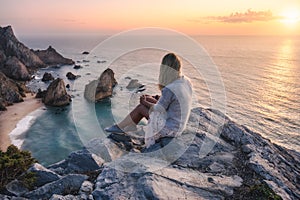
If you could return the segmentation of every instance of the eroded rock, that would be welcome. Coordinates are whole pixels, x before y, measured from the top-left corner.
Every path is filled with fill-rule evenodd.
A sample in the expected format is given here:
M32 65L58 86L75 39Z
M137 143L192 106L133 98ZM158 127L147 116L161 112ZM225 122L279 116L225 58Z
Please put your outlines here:
M65 106L70 104L71 100L71 96L67 94L65 84L63 80L59 78L58 78L52 82L51 83L48 87L45 95L43 98L43 103L44 101L45 105L58 107L61 106Z
M47 184L37 189L24 194L24 197L29 198L35 200L46 199L50 199L53 194L60 194L58 195L66 194L70 194L74 192L78 192L82 184L87 178L88 177L84 175L74 174L70 174L56 181Z
M68 72L66 75L66 77L70 80L74 80L80 76L75 75L71 72Z
M8 27L0 27L0 47L6 55L6 57L12 56L16 57L20 61L27 67L28 67L29 71L38 69L39 68L44 67L46 66L42 60L32 51L30 49L20 42L18 40L15 36L11 26L6 26Z
M45 82L46 82L54 80L54 78L51 73L46 72L43 74L42 81Z
M2 98L2 104L6 106L11 104L20 102L24 101L22 97L22 91L20 91L20 88L16 82L11 79L7 77L1 72L0 73L0 94Z
M100 169L100 167L104 162L105 161L100 158L98 158L87 150L83 149L72 153L64 160L58 163L49 166L49 170L50 169L62 175L72 173L85 173L98 170Z
M33 172L35 175L36 179L34 185L35 187L39 187L51 182L55 181L61 178L60 177L60 176L54 172L37 163L36 163L27 171L29 172Z
M137 81L139 80L135 79L131 79L127 86L125 87L128 89L134 89L139 87L143 85Z
M84 97L88 100L93 102L101 100L108 97L112 96L113 88L117 83L117 82L114 77L114 72L110 69L108 68L103 72L99 78L99 79L91 81L90 83L85 86Z
M51 46L49 46L48 49L44 50L37 50L33 52L47 65L50 66L70 65L73 65L75 62L71 59L66 58L64 57L60 54Z

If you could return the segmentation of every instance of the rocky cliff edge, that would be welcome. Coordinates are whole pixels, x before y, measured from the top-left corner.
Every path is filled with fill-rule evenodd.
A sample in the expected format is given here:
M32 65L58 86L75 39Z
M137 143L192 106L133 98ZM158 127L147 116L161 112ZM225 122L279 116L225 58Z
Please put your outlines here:
M273 143L269 140L243 126L237 124L221 113L215 110L198 108L192 110L187 128L179 138L166 138L162 139L148 149L144 148L141 132L134 132L129 135L123 135L113 134L106 138L93 139L86 148L72 153L64 160L46 168L38 164L32 167L31 171L35 171L37 176L36 185L34 189L30 191L26 189L20 190L20 186L10 185L7 189L13 194L18 195L24 199L155 199L279 199L290 199L294 200L300 198L300 156L299 152L287 149ZM225 119L225 123L219 127L219 121ZM2 195L0 197L9 199L9 196Z

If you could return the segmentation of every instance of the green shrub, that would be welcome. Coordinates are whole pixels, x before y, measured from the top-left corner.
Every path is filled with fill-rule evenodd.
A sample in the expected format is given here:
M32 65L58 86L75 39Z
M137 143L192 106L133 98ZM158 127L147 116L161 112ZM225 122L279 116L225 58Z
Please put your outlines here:
M27 171L27 170L33 163L38 162L33 158L31 157L31 153L27 151L23 151L19 150L16 146L12 145L10 145L5 153L0 150L0 176L1 174L0 181L0 191L2 191L7 184L12 180L20 178L20 179L23 183L29 187L33 183L34 179L34 175L29 173L25 174L23 173Z

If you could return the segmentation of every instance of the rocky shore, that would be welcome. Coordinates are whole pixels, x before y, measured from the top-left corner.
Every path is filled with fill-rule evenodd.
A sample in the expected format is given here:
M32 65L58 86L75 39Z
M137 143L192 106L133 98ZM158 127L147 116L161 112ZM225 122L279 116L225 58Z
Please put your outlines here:
M30 91L26 87L26 81L28 81L32 78L34 78L33 75L38 69L46 67L66 65L73 65L74 61L70 59L65 58L56 51L53 47L49 46L49 48L45 50L34 50L30 49L18 40L14 34L13 30L11 26L5 27L0 27L0 111L6 110L6 107L15 103L22 102L24 97L26 96L25 93Z
M145 149L140 132L134 132L129 135L113 134L106 138L93 139L86 148L72 153L64 160L60 162L47 167L36 164L28 170L35 173L36 181L33 189L24 188L17 180L7 185L7 194L0 195L1 199L13 199L13 196L18 196L22 199L50 199L54 200L81 199L210 199L290 199L295 200L300 198L300 156L299 152L287 149L273 143L267 139L243 126L237 124L221 113L215 110L199 108L194 108L191 113L187 128L181 136L173 139L169 138L162 139L148 149ZM223 126L219 127L217 122L222 118L226 118Z

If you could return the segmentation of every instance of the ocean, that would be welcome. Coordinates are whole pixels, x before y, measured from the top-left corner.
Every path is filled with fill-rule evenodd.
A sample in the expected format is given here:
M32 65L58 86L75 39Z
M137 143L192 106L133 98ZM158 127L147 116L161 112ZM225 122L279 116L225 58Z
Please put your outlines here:
M84 68L76 70L71 66L62 66L58 68L41 69L35 74L36 78L27 85L34 90L40 88L45 89L48 84L40 81L44 72L51 72L54 76L63 78L71 87L68 91L73 97L72 105L62 108L56 108L44 107L32 113L21 121L11 135L14 143L23 149L31 151L33 156L38 159L41 164L48 165L64 159L70 152L82 148L89 139L105 135L103 128L109 126L123 118L137 103L139 94L125 88L130 79L137 79L141 83L146 85L146 93L155 94L159 92L155 84L157 79L159 64L163 56L169 50L152 48L138 49L125 53L113 48L101 48L101 43L109 36L85 35L75 36L19 36L20 40L26 45L34 49L45 49L50 45L66 57L71 58ZM230 118L239 124L245 125L250 129L259 133L273 142L291 149L300 151L300 48L300 37L288 36L193 36L192 40L202 46L216 65L218 74L214 75L225 85L214 92L208 85L216 80L205 80L205 74L199 73L191 62L183 56L183 73L190 78L193 84L194 92L193 106L211 107L215 103L213 93L225 95L221 103L226 106L223 109ZM108 66L114 70L118 84L114 91L113 97L95 104L87 102L83 97L84 85L100 76L101 72L105 70ZM75 81L69 81L65 76L69 71L82 76ZM183 53L189 54L184 44L176 44L183 47ZM83 55L82 51L90 51L90 55ZM204 67L207 63L195 63ZM121 55L116 59L116 53Z

